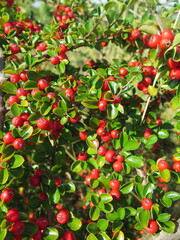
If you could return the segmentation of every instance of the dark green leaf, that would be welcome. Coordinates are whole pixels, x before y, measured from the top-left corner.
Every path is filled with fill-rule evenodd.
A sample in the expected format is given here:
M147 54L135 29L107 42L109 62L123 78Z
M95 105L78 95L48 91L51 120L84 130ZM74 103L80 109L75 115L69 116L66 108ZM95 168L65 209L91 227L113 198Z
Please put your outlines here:
M125 160L125 161L129 166L137 168L141 168L143 165L143 161L141 156L136 156L130 155L132 156L128 156Z
M5 81L0 84L0 89L2 89L2 91L3 91L10 94L16 94L17 88L14 83L7 81Z

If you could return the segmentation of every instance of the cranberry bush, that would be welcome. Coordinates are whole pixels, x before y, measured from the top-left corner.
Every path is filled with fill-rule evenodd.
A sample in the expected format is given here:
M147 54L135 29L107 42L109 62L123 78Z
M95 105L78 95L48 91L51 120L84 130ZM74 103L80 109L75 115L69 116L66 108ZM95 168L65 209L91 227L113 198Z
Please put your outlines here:
M42 239L49 240L111 240L138 239L145 234L159 235L160 230L170 234L175 231L178 215L173 207L180 198L179 190L180 154L179 140L180 130L180 85L180 37L177 11L179 6L176 2L171 8L159 5L158 1L109 1L103 5L93 4L87 1L43 1L50 11L51 19L49 23L39 22L29 16L12 0L0 1L0 172L0 240L9 240L13 239L34 240ZM86 47L90 54L94 49L100 53L91 59L88 54L83 57L83 51ZM111 54L114 48L117 52L115 58ZM79 54L78 59L73 57L75 52Z

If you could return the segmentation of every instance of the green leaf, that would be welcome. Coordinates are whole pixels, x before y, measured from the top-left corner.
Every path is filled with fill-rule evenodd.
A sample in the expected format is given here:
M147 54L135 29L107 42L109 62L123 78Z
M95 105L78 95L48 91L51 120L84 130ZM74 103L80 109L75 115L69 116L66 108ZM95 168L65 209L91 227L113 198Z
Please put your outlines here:
M75 184L71 182L67 182L63 183L63 185L65 189L65 191L70 193L75 192L76 188Z
M158 133L158 137L162 139L168 138L169 134L169 132L165 129L161 129Z
M29 125L26 125L22 127L22 130L20 134L21 134L21 138L25 140L29 138L30 138L33 133L33 127Z
M17 88L14 83L7 81L5 81L0 84L0 89L2 89L2 91L3 91L10 94L16 94Z
M121 186L120 190L123 194L127 194L131 192L133 190L134 184L130 182L126 183L125 184Z
M137 141L133 140L128 140L123 147L125 151L130 151L138 149L139 145Z
M7 234L7 227L6 229L2 229L0 232L0 239L3 240L4 240Z
M44 102L41 106L40 109L40 113L44 116L45 116L51 111L52 107L51 103Z
M91 235L90 233L87 237L87 240L98 240L95 235L91 233Z
M150 85L148 87L148 92L150 96L156 96L158 92L158 89Z
M117 232L123 227L124 223L123 222L119 220L115 220L113 223L112 227L112 231L115 232Z
M117 212L113 211L114 212L108 213L106 214L106 218L110 221L115 221L118 217L118 216Z
M144 186L143 188L142 184L138 183L135 185L135 190L137 195L142 199L144 198Z
M107 111L107 115L109 119L115 119L117 117L118 113L118 108L114 105L116 104L111 104L109 105L108 106Z
M153 134L153 135L150 136L147 141L146 145L151 145L157 142L158 140L157 136Z
M174 201L179 200L180 198L180 193L174 191L170 191L166 193L165 196L166 197L167 197L173 200Z
M117 232L116 233L113 237L112 240L124 240L125 238L124 234L121 230Z
M165 232L170 233L174 233L176 226L174 222L170 221L162 223L161 224L161 230L163 230Z
M106 231L106 230L108 227L109 221L105 219L102 219L98 220L97 224L100 230L102 231Z
M180 44L180 33L176 33L173 41L172 45L175 46Z
M24 59L25 59L25 63L29 66L31 65L32 61L31 54L28 52L29 53L25 54Z
M139 219L140 223L143 227L147 227L148 225L149 220L150 216L150 211L149 210L145 210L143 209L139 214Z
M111 240L111 238L104 232L99 232L97 236L98 239L101 240Z
M28 204L29 208L34 209L36 209L40 206L41 202L39 198L37 197L31 197L28 202Z
M130 155L132 156L128 156L125 160L125 161L129 166L137 168L141 168L143 165L143 161L141 156L136 156Z
M101 182L103 186L106 190L110 188L110 179L109 179L105 177L102 176L98 178L99 182Z
M89 109L97 109L98 107L98 100L85 100L80 103L85 107Z
M161 178L162 177L165 182L169 182L171 178L171 173L169 169L164 169L166 170L160 171Z
M162 199L161 200L162 204L166 207L168 208L172 206L172 201L169 197L164 195Z
M173 98L172 98L170 102L170 105L173 110L177 110L176 109L180 108L180 102L177 96Z
M11 107L11 111L14 116L19 116L21 112L21 111L17 103L14 103Z
M170 217L171 219L171 214L165 213L161 213L163 214L159 214L157 220L160 222L165 222L169 221Z
M158 34L158 28L157 28L153 25L143 25L139 27L139 30L146 33L151 35L154 34Z
M59 238L59 234L58 230L54 227L48 227L44 229L43 234L43 239L48 240L57 240Z
M9 161L9 166L11 169L14 168L20 167L24 162L25 161L23 157L20 155L14 155Z
M65 65L63 61L61 61L59 65L58 65L60 73L64 73L65 71Z
M89 215L92 220L95 221L99 218L100 214L100 209L98 207L94 206L90 208Z
M2 157L1 155L2 160L6 161L5 160L7 161L8 160L14 155L15 151L15 149L11 146L6 146L4 150L3 148Z
M116 2L111 1L107 3L106 3L104 8L105 8L106 11L112 8L116 8L117 6Z
M95 223L92 222L88 224L86 228L88 232L93 234L97 234L99 231L98 225Z
M24 87L25 90L30 90L38 88L37 87L37 82L35 81L27 80L29 81L25 82Z
M80 229L82 225L82 223L80 219L76 218L71 218L70 221L69 220L67 224L72 231L76 231Z
M31 235L31 236L37 232L38 228L36 224L29 222L24 222L25 229L24 232L29 235Z
M104 194L101 194L99 198L100 198L100 202L101 201L105 204L110 202L114 199L113 198L110 194L106 193L102 193Z
M123 208L119 208L117 212L120 220L123 220L125 217L125 209Z
M147 183L145 187L144 185L143 194L143 196L146 197L149 193L153 193L153 192L156 187L155 185L151 183Z
M8 170L6 169L1 169L0 172L0 183L1 185L5 184L8 180L9 176Z

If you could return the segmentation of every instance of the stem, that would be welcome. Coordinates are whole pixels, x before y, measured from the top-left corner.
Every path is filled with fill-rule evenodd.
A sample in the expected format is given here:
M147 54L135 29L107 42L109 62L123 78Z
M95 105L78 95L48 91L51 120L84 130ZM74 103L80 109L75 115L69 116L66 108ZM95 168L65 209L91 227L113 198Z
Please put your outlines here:
M106 14L106 10L101 17L95 24L90 31L85 37L84 39L87 39L89 37L99 24L100 22Z
M75 159L74 157L65 147L65 151L68 156L74 161L76 161L76 157Z
M160 18L156 11L153 13L156 19L162 33L164 30L164 29Z
M133 192L130 193L140 202L142 202L142 200Z
M3 98L4 94L2 90L0 88L0 130L4 129L3 128L3 124L5 112L4 102ZM0 49L0 82L1 84L4 80L5 82L5 77L3 73L2 72L2 71L4 67L4 57L3 52L1 46Z
M143 121L147 112L148 107L151 99L151 96L149 96L146 103L142 117L141 121L141 125ZM160 73L157 73L152 86L154 87L155 86L158 79L160 75Z
M179 19L180 13L180 11L179 11L174 24L173 28L175 29Z

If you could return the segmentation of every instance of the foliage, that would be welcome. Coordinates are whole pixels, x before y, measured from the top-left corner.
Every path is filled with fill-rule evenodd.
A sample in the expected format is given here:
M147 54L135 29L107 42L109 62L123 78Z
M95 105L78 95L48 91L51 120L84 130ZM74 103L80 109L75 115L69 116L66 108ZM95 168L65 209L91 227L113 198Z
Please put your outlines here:
M5 58L4 77L0 85L0 93L3 97L6 110L0 136L0 186L1 192L0 211L0 235L2 240L17 239L44 239L51 240L62 239L112 240L138 239L140 235L146 233L157 234L161 230L172 234L175 230L173 208L174 202L180 199L179 189L180 155L179 139L180 127L179 121L180 95L180 60L179 56L180 34L178 30L178 1L170 8L161 5L156 1L109 1L105 4L97 4L82 0L70 1L42 1L39 10L33 5L30 12L23 1L9 1L0 1L0 45ZM3 114L3 106L0 106L0 114ZM30 5L34 1L28 1Z

